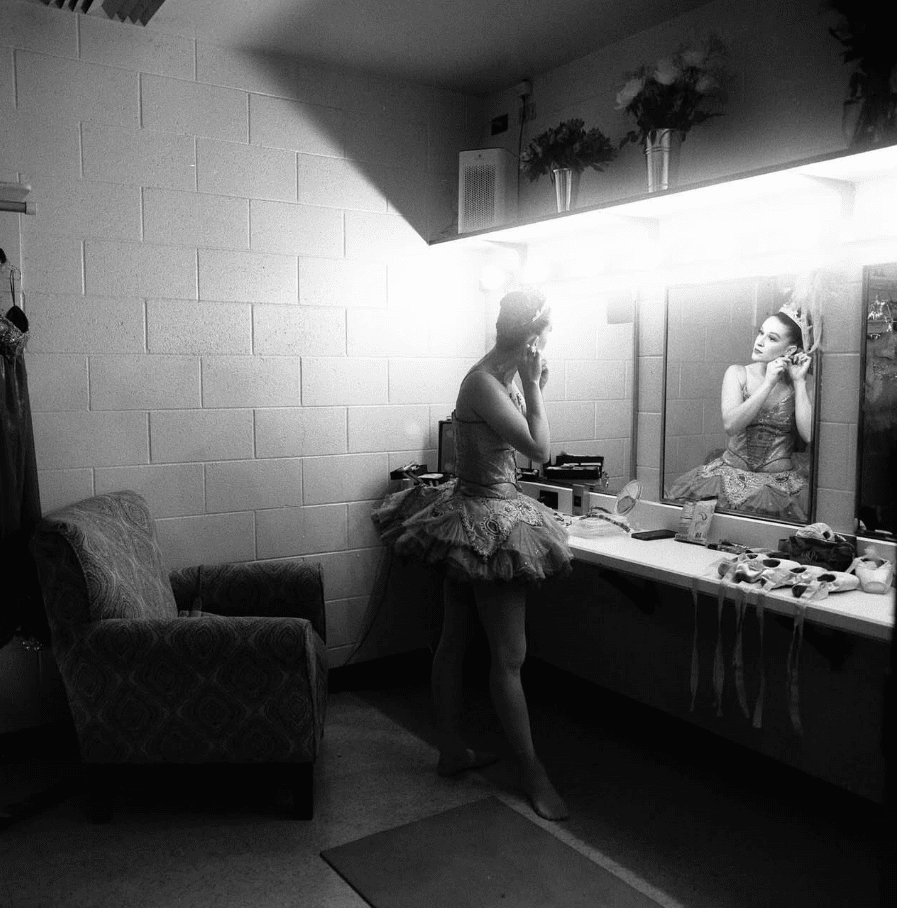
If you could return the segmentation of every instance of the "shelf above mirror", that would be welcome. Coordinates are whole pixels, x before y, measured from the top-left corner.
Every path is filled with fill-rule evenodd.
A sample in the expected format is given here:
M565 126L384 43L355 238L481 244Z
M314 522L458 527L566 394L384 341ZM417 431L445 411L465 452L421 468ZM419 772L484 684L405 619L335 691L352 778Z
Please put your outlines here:
M836 197L843 211L851 208L857 187L870 182L897 181L897 145L858 153L839 153L816 157L784 166L757 170L724 179L686 185L677 188L536 218L530 221L513 223L432 241L431 246L448 243L477 247L489 243L525 244L562 239L577 234L597 232L611 228L622 218L659 223L689 214L721 210L734 205L742 206L774 201L781 205L783 199L802 199L825 196ZM892 216L886 227L897 235L897 218Z

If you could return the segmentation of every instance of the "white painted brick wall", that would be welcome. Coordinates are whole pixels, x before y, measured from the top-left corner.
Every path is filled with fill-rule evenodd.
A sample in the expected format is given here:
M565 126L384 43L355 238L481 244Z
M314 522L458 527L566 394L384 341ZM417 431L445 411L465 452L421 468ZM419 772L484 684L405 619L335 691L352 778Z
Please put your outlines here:
M344 148L345 112L340 109L308 104L291 99L252 94L249 98L250 140L252 144L289 149L303 155L316 155L342 157Z
M125 243L103 240L87 240L84 244L84 286L87 294L105 296L135 296L158 297L165 295L175 299L197 299L197 255L196 248L142 243Z
M304 486L303 503L308 505L361 500L375 498L384 491L384 477L388 475L386 455L382 453L341 455L326 457L308 457L304 459Z
M32 413L38 470L142 464L149 463L147 413L139 411L119 411L93 412L36 412Z
M32 412L41 409L47 411L78 410L87 410L89 405L88 360L87 355L44 354L31 352L26 355L26 365L28 376L29 395L32 402Z
M255 305L253 309L253 335L254 351L260 355L325 356L340 356L346 353L346 316L344 310L279 305L273 306Z
M194 56L192 40L186 37L149 31L141 28L122 28L119 22L95 16L82 16L79 20L80 57L83 61L121 67L181 79L192 79L194 75Z
M202 407L263 407L300 406L302 402L300 392L300 363L297 357L226 356L209 356L202 359Z
M249 198L295 201L297 197L297 180L296 155L294 151L200 138L196 141L197 175L197 187L200 192L239 196Z
M233 461L206 464L206 508L209 513L298 505L303 504L303 458L284 458L280 459Z
M429 407L425 405L412 406L353 407L348 410L348 443L350 452L412 450L430 445Z
M248 96L243 92L216 86L148 75L141 77L141 108L144 127L195 136L214 138L236 142L248 142Z
M201 406L200 369L200 357L153 355L98 355L90 357L90 401L92 410L152 410L173 406L185 408Z
M105 353L137 353L145 350L145 315L143 302L138 299L28 293L27 312L30 323L29 351L36 352L93 353L101 350Z
M194 565L252 561L256 559L255 533L255 513L250 511L228 514L210 514L162 519L157 519L156 526L159 541L166 567L171 571Z
M252 457L254 452L252 410L156 410L150 414L150 449L153 463L199 463L210 460L245 460Z
M192 137L145 129L134 129L85 123L82 129L83 174L85 179L121 183L133 183L141 186L181 190L196 190L196 162L195 143Z
M204 511L204 477L202 464L167 464L124 467L98 468L95 472L96 494L130 488L142 495L147 501L152 514L157 517L187 516Z
M254 426L252 409L204 409L200 410L157 410L150 413L150 433L151 459L153 463L187 463L251 458L254 454Z
M387 267L385 263L334 259L300 257L299 262L299 299L302 304L318 306L333 306L349 309L357 307L387 308Z
M252 354L251 343L252 306L246 303L197 302L193 300L152 300L147 300L147 348L150 353L170 354Z
M251 246L256 252L283 253L302 256L318 256L339 258L343 255L344 245L343 215L341 211L312 206L281 203L275 201L253 200L251 204Z
M248 203L245 199L151 188L146 188L143 193L144 213L144 239L149 242L184 246L219 247L230 249L249 249Z
M388 396L388 363L384 360L359 358L315 357L304 357L302 363L302 398L305 406L366 405L386 403Z
M286 558L301 555L338 551L347 548L346 504L333 504L316 506L275 508L257 511L256 515L259 558Z
M87 120L102 123L134 127L139 126L139 77L137 72L109 66L101 66L44 54L22 52L16 54L16 82L18 105L23 112L31 116L66 120Z
M255 411L255 441L257 457L288 457L338 454L347 453L347 409L343 407L306 407L302 408L283 408L261 409Z

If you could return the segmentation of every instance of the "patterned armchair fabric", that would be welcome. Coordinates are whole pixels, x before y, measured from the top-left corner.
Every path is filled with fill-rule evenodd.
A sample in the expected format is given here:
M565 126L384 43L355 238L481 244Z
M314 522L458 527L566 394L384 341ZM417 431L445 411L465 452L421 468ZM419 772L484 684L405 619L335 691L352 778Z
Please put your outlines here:
M94 497L45 516L31 538L51 630L53 649L67 692L83 759L88 763L226 762L231 763L312 763L317 756L326 712L327 678L324 640L324 603L320 567L316 564L279 563L193 567L166 576L147 504L136 492L124 491Z

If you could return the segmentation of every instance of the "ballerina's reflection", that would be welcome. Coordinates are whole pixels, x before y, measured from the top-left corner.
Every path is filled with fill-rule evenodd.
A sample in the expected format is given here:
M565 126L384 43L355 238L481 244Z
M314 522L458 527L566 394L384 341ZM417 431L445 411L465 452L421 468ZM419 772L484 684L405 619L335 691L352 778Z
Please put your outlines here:
M758 515L807 522L809 509L809 456L805 448L812 442L813 420L813 396L806 380L819 339L809 309L790 301L763 322L758 332L748 365L733 364L727 368L722 383L721 408L727 443L722 454L676 478L667 491L668 499L718 497L717 507Z

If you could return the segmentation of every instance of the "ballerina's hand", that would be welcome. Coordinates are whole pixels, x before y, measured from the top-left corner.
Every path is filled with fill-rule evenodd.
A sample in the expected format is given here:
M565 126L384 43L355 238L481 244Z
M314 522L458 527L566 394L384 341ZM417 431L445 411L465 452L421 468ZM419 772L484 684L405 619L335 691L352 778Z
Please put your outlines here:
M795 353L794 361L788 363L788 370L789 376L792 382L802 380L806 378L811 363L811 359L809 355L803 352Z
M538 347L535 343L528 343L525 348L522 355L518 363L518 371L522 381L530 381L539 382L541 388L543 368L547 371L544 360Z
M766 369L765 378L766 382L771 386L776 385L784 376L788 368L788 360L784 357L780 357L769 362Z

